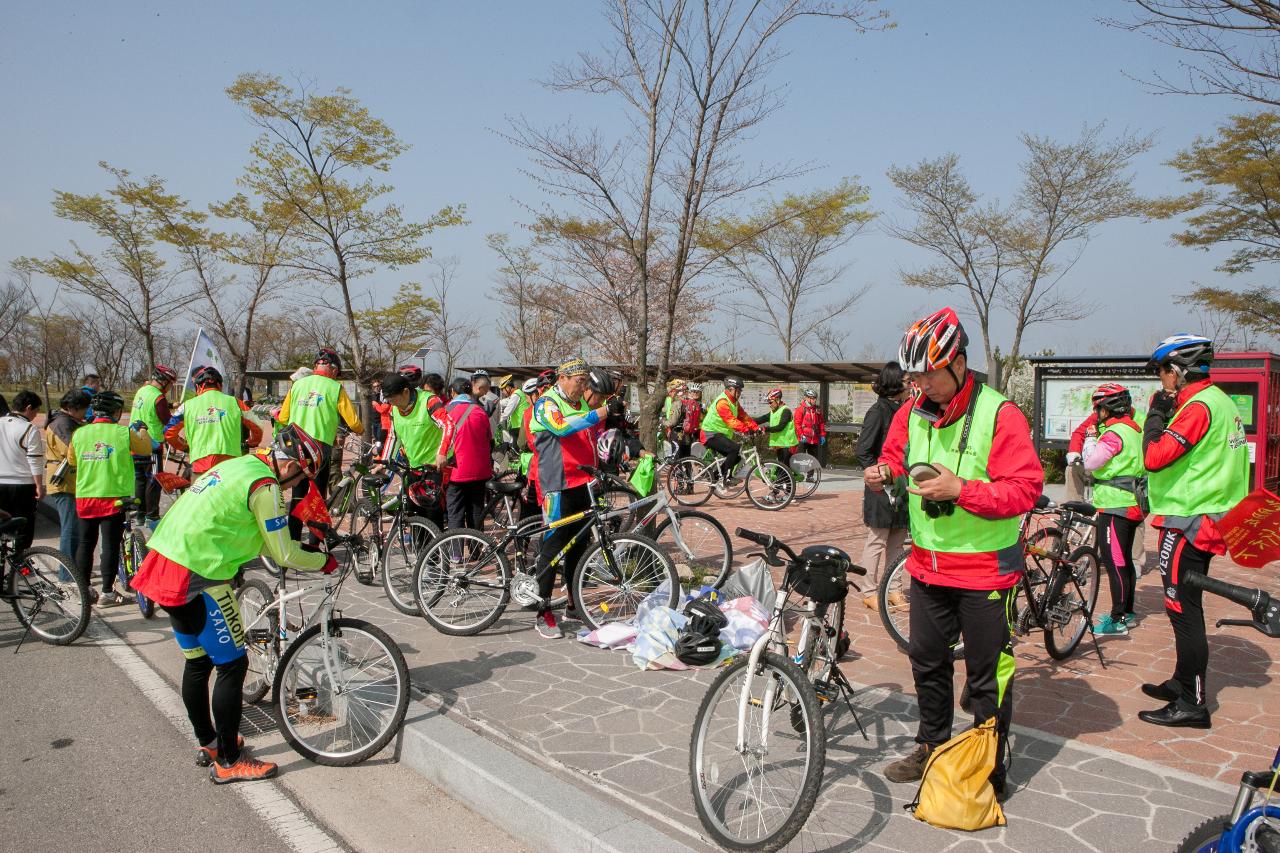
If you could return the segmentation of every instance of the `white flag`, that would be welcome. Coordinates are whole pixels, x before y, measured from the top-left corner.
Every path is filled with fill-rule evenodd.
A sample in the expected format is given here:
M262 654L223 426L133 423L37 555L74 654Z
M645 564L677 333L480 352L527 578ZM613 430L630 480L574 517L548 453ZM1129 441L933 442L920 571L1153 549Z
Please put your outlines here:
M202 367L211 366L218 370L223 376L225 381L229 381L224 363L214 341L200 327L195 340L192 356L185 380L184 398L187 392L194 393L195 389L192 376Z

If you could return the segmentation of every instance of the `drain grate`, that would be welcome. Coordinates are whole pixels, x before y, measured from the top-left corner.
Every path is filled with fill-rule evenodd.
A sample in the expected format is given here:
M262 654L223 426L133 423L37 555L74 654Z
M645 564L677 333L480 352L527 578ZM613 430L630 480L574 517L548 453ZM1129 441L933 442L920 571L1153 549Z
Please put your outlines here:
M273 732L278 729L277 721L271 713L256 705L244 705L242 713L242 728L246 728L254 734L263 734Z

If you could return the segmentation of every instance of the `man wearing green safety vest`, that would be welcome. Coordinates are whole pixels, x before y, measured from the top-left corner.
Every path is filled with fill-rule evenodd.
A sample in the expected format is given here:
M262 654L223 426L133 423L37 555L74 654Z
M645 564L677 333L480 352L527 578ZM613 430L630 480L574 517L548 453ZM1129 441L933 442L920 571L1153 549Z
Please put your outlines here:
M1154 725L1208 729L1211 725L1205 682L1209 657L1201 590L1184 584L1189 574L1208 574L1211 557L1226 553L1226 545L1216 523L1246 495L1249 489L1249 453L1245 432L1236 403L1211 381L1209 373L1214 356L1213 342L1203 336L1183 333L1167 338L1156 347L1150 362L1158 369L1163 390L1152 397L1143 434L1144 462L1148 471L1150 508L1158 535L1159 563L1164 589L1165 609L1173 629L1176 659L1172 677L1161 684L1142 684L1143 693L1166 704L1159 709L1139 712L1139 718Z
M760 428L756 421L746 414L739 401L745 385L741 379L727 376L724 380L724 391L709 406L701 421L702 442L707 448L724 457L722 468L722 478L727 481L733 478L740 456L740 447L735 436L758 432Z
M781 388L775 388L768 391L767 400L770 410L767 416L759 418L756 421L768 421L762 428L768 436L768 445L775 450L778 461L785 466L789 466L789 462L798 444L798 439L793 416L791 409L783 404L783 396Z
M196 764L210 767L210 780L218 784L269 778L277 774L277 765L254 758L243 751L244 739L239 735L244 681L248 668L244 627L232 582L242 565L264 553L282 568L332 572L337 562L326 553L306 551L289 534L282 490L316 475L323 460L323 446L292 424L279 432L268 456L250 454L223 461L198 478L170 508L148 544L149 551L133 581L134 587L166 610L185 660L181 694L198 744ZM208 683L215 667L218 675L210 698Z
M499 402L499 414L504 432L504 440L511 445L518 445L523 422L524 413L532 404L532 396L536 389L537 382L536 378L528 380L519 388L515 387L508 376L503 378L508 382L502 388L505 397Z
M152 376L135 392L130 417L130 424L136 428L145 427L152 443L151 453L134 457L135 475L135 497L142 502L149 526L154 527L159 518L159 503L161 488L154 478L154 473L162 469L164 428L171 418L170 406L166 396L176 379L176 372L164 365L156 364Z
M885 778L898 783L920 781L931 751L952 737L954 645L963 637L969 704L976 725L996 718L997 759L990 780L998 796L1004 792L1008 764L1007 737L1012 718L1014 664L1011 621L1016 587L1023 568L1019 518L1033 507L1043 488L1043 473L1024 414L998 392L978 382L967 368L967 337L953 309L945 308L909 327L900 347L899 362L920 389L917 397L897 410L887 432L878 463L864 473L865 486L878 491L891 483L898 498L907 497L913 545L906 564L911 580L909 591L909 652L920 718L915 751L884 768Z
M324 462L313 481L322 497L327 497L330 483L330 464L340 416L353 433L363 433L363 425L352 402L337 379L341 372L341 361L337 352L330 348L321 348L316 356L313 372L295 381L282 404L278 418L280 423L296 425L323 445L325 454ZM302 523L291 516L290 526L295 536L301 535ZM306 491L294 491L293 502L295 506L305 495ZM301 483L299 489L309 490L309 484Z
M454 425L448 417L443 402L414 387L407 378L399 374L390 373L382 378L383 392L391 406L392 434L388 439L388 459L392 459L399 448L411 470L410 477L422 484L421 488L411 489L409 494L422 497L416 503L423 515L443 529L444 525L443 497L445 464L452 444Z
M211 366L203 366L194 373L193 380L197 394L183 402L174 413L164 432L165 442L177 450L189 453L193 474L201 474L220 462L241 455L245 445L256 447L262 439L262 428L248 415L248 404L222 392L223 378L219 370Z

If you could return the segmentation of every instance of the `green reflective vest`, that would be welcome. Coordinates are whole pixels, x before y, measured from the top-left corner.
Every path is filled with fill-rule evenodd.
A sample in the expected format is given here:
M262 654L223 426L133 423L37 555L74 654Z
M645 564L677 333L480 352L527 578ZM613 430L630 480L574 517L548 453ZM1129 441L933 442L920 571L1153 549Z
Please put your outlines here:
M518 430L522 428L523 413L528 409L531 404L529 396L522 390L518 390L513 393L519 399L509 416L506 425L509 430Z
M945 465L962 479L990 482L987 467L993 441L997 415L1006 398L988 386L977 384L973 390L978 396L972 413L945 427L934 428L924 417L913 411L909 416L907 467L923 462ZM913 542L928 550L946 553L981 553L997 551L1014 545L1019 538L1020 516L1004 519L986 519L970 513L957 506L952 514L932 519L925 514L920 496L910 494L909 505L910 526ZM966 419L972 417L968 443L963 458L959 458L959 446Z
M232 578L240 566L259 555L264 545L258 521L250 509L248 502L251 486L264 479L275 479L271 467L256 455L250 454L221 462L199 477L192 485L165 513L148 544L149 548L203 577L215 580ZM283 515L277 522L282 525L288 522Z
M403 448L410 467L417 468L426 465L434 465L443 435L443 430L430 414L428 397L424 394L418 391L412 411L408 415L401 414L398 408L393 405L391 412L394 431Z
M703 416L700 428L707 433L718 434L734 441L734 430L723 421L718 412L718 405L722 400L729 402L731 408L737 407L736 403L728 398L727 394L721 393L710 405Z
M72 436L72 446L75 452L76 472L76 498L119 498L133 496L135 489L135 471L131 455L129 427L116 423L92 423L80 427Z
M1148 473L1151 512L1158 515L1181 516L1221 513L1231 510L1249 491L1249 464L1247 441L1238 409L1233 401L1216 385L1209 385L1191 398L1179 411L1194 402L1207 406L1210 414L1209 431L1191 450L1167 467Z
M297 425L310 436L325 444L332 445L336 437L339 416L337 408L341 389L340 384L332 378L316 374L311 374L296 381L289 391L289 423Z
M769 432L769 447L791 447L798 444L794 415L786 427L779 432ZM787 406L781 406L775 411L771 411L769 417L769 427L776 427L780 421L784 412L791 412Z
M160 421L155 404L162 395L160 389L148 383L141 386L136 393L133 400L130 418L130 424L142 421L145 425L152 441L157 442L163 441L164 426Z
M1099 435L1099 439L1107 433L1114 433L1122 442L1122 449L1104 465L1093 472L1094 483L1093 504L1100 509L1117 509L1138 506L1137 498L1131 490L1107 484L1114 480L1125 485L1136 485L1136 480L1146 475L1141 448L1142 442L1140 432L1127 424L1118 422L1105 427Z
M209 389L183 403L183 421L192 460L199 460L211 455L241 456L242 440L242 412L236 398L215 389Z

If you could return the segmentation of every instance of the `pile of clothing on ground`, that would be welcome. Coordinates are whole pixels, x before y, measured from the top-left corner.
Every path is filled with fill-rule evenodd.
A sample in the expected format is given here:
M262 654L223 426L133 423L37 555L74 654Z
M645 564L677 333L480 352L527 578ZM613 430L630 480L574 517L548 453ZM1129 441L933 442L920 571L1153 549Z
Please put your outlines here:
M776 593L771 575L763 560L756 560L737 569L719 589L704 587L695 593L681 588L677 608L669 607L670 587L665 581L641 603L634 618L628 622L610 623L596 630L583 630L578 636L579 641L602 648L628 651L638 668L647 670L664 669L684 670L694 666L717 665L750 648L768 628Z

